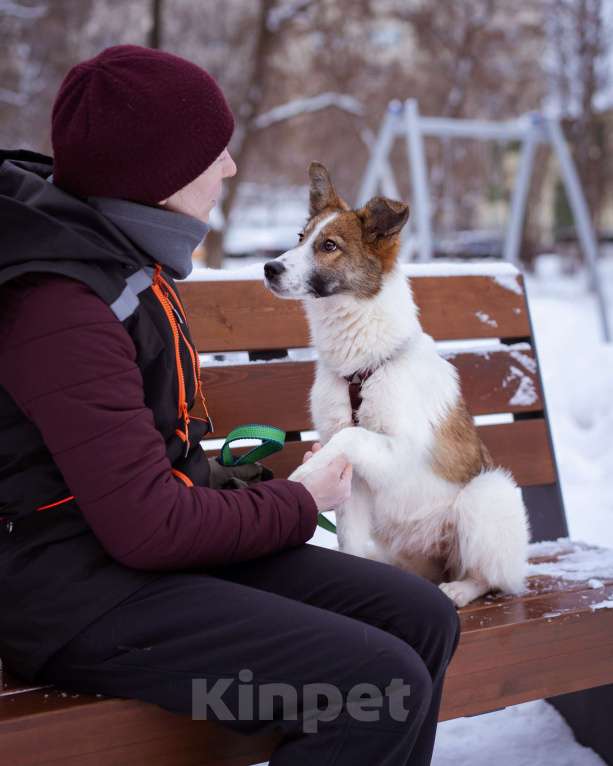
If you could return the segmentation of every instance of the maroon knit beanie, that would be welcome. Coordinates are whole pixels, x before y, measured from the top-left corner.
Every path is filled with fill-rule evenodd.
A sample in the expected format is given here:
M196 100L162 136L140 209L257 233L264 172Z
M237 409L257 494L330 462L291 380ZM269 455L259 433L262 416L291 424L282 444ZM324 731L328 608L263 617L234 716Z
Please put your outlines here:
M226 149L234 129L234 118L222 92L212 77L200 67L173 54L135 45L118 45L106 49L93 58L75 65L67 74L56 97L52 113L52 141L54 156L54 183L69 192L82 196L107 196L153 204L171 195L199 176Z

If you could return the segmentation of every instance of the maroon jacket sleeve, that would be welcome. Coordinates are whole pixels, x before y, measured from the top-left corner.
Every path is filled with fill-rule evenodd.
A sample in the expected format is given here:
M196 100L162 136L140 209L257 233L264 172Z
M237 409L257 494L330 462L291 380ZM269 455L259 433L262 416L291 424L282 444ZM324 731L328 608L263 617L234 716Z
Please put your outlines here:
M82 283L62 276L38 275L31 284L3 300L0 342L0 382L31 421L35 423L93 532L110 555L127 566L140 569L168 569L228 563L253 558L305 542L313 535L318 517L314 499L302 484L287 480L272 480L240 490L215 490L205 487L188 487L173 477L163 438L154 425L153 413L144 403L143 384L132 339L104 302Z

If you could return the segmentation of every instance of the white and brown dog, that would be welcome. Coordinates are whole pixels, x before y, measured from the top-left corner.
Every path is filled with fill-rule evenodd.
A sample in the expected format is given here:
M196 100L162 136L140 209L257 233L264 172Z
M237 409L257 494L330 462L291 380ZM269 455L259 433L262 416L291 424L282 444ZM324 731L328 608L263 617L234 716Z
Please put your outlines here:
M515 593L523 589L530 527L519 490L507 470L494 467L489 453L480 440L462 396L455 368L438 354L433 338L422 331L409 283L397 263L399 233L408 219L408 205L378 196L354 211L338 196L323 165L310 164L310 216L297 246L265 265L266 286L279 297L303 300L318 358L310 402L313 422L324 446L288 478L296 480L342 454L354 465L351 499L336 509L339 550L393 564L434 581L460 607L492 589Z

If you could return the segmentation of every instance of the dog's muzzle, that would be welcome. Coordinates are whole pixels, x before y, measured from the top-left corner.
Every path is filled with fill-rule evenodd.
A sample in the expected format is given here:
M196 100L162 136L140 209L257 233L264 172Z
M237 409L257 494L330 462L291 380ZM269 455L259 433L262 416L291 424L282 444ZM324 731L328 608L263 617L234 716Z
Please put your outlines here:
M268 281L273 284L277 281L281 274L287 270L284 264L276 260L272 260L264 264L264 273Z

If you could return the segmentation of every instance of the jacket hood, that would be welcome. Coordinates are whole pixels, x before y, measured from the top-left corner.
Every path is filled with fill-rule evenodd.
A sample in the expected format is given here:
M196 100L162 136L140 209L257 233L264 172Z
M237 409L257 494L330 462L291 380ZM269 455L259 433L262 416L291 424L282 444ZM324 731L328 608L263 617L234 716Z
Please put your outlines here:
M54 170L52 157L23 150L12 151L0 151L0 284L24 271L24 264L35 262L39 266L28 270L62 271L60 264L73 261L88 262L103 269L105 264L121 264L130 271L153 265L151 259L143 252L108 219L84 200L63 191L48 180Z

